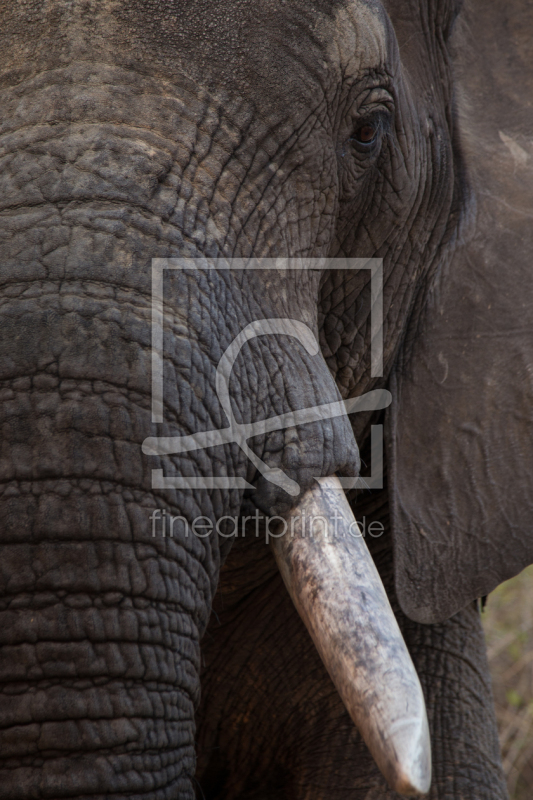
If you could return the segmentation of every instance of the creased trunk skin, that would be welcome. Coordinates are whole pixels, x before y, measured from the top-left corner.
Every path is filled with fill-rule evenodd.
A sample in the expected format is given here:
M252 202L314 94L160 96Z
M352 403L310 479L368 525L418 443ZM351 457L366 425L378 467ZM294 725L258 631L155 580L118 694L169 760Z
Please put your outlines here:
M209 578L196 553L172 543L163 549L143 540L133 521L149 511L132 498L128 503L117 484L110 488L108 496L86 497L102 490L98 483L86 481L86 493L72 486L69 499L55 495L54 481L32 486L33 492L2 503L2 518L16 513L19 530L7 531L8 544L3 547L1 574L2 591L0 679L2 683L0 746L0 797L12 800L32 797L105 796L111 791L120 796L165 797L190 796L190 777L194 767L194 705L198 698L199 639L205 622L206 600L212 594ZM68 530L63 530L54 511L70 517ZM101 526L103 501L111 528ZM36 522L32 513L35 506L40 510L44 518ZM85 524L75 525L82 516Z
M147 322L142 320L142 298L130 293L131 305L102 300L101 284L83 288L66 281L59 286L27 284L7 286L2 301L3 330L0 359L2 384L0 525L3 534L0 573L0 797L11 800L68 796L165 798L192 797L191 776L194 770L194 708L199 696L199 648L217 578L220 555L216 537L205 542L176 529L176 539L153 537L149 516L156 506L191 519L201 513L216 516L215 506L205 498L158 497L150 488L150 466L139 458L141 440L151 430L148 392L140 377L147 358ZM218 498L223 507L233 508L230 497Z
M172 187L160 188L159 178L169 172L178 157L162 132L154 132L129 104L136 131L125 120L128 94L95 84L94 69L86 65L73 76L46 74L4 93L6 115L2 135L2 267L0 271L0 427L0 524L3 536L0 575L0 798L120 797L165 798L193 797L194 747L194 709L199 697L199 646L216 584L220 555L216 536L206 541L177 532L175 540L153 535L149 516L156 506L191 519L202 513L214 517L239 505L237 496L158 496L151 490L150 469L159 465L141 457L140 443L154 431L150 415L150 257L172 254L172 244L184 247L179 219L165 226L163 205ZM179 376L189 361L175 345L169 359L175 372L165 396L170 424L188 432L202 407L215 426L221 422L218 410L209 404L209 384L201 401ZM176 324L194 337L204 312L217 326L217 310L196 282L182 282ZM217 357L196 340L187 356L205 368ZM206 464L205 456L190 464L166 461L165 470L197 474ZM199 202L197 198L188 209L193 221ZM195 220L195 231L205 231L205 220ZM197 319L191 317L187 303L195 306Z

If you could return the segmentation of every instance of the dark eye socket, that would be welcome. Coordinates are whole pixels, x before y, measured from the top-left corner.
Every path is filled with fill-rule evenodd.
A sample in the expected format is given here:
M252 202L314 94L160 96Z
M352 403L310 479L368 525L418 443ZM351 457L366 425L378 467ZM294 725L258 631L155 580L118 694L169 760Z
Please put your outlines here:
M350 137L344 140L344 147L349 146L353 156L364 159L364 163L372 163L374 158L378 156L381 150L381 142L391 128L392 115L388 108L378 109L375 113L369 112L353 121L353 125ZM345 155L344 148L341 152L341 156Z

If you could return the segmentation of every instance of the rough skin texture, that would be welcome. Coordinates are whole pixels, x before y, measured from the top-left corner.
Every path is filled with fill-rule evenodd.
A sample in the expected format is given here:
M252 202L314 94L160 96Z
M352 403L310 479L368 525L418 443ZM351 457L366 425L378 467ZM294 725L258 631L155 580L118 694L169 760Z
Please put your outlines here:
M0 800L189 800L195 795L195 710L200 702L201 640L204 633L204 697L200 715L198 780L205 798L390 798L280 585L268 548L240 540L223 576L218 612L207 629L223 562L232 546L230 538L186 536L179 522L173 538L155 535L150 516L156 507L189 523L200 515L213 521L255 507L268 514L284 513L295 500L257 474L243 452L233 445L162 458L142 456L141 444L147 436L182 435L226 425L215 391L215 368L224 350L249 321L290 316L310 326L323 352L314 358L289 337L263 337L247 345L232 372L231 391L236 417L248 422L386 386L409 323L415 333L428 288L456 246L466 184L455 124L449 38L458 5L450 0L367 2L363 0L147 0L2 0L0 40L0 529ZM471 604L447 623L423 628L400 612L392 584L392 553L388 536L375 554L427 694L434 746L434 800L504 800L488 675L479 623ZM384 377L369 376L369 272L338 273L175 272L165 278L165 424L151 422L151 258L182 256L352 256L384 258ZM351 424L343 418L270 433L251 442L258 456L285 471L306 491L316 475L356 475L372 418L363 414ZM161 467L166 475L243 477L256 488L244 500L241 489L194 492L152 489L151 470ZM387 491L369 509L388 523ZM367 147L357 133L370 123L376 134Z

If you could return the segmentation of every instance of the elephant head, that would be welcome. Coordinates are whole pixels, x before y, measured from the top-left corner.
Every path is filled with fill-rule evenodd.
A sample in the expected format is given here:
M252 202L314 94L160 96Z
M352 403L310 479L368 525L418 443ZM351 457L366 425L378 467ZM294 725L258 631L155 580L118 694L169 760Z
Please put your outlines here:
M219 522L243 513L250 503L263 514L294 520L304 507L332 508L333 476L355 477L376 404L352 423L340 413L298 421L300 410L333 405L391 386L388 453L398 598L407 615L426 624L444 620L533 559L525 525L530 478L522 468L530 449L521 435L531 415L522 374L527 359L526 230L511 211L530 190L506 171L530 169L524 128L514 128L504 115L515 68L469 36L462 22L452 38L457 2L346 0L86 1L36 0L23 6L4 0L1 39L2 241L0 375L2 394L1 494L2 546L2 755L0 797L193 797L195 713L200 687L200 645L231 539ZM314 551L300 538L298 547L276 539L274 553L292 595L343 698L393 787L406 793L428 789L426 722L419 684L365 548L357 551L365 567L354 569L354 551ZM168 269L164 278L164 334L152 359L152 260L187 259L203 263L265 259L383 259L382 370L371 369L371 278L369 270ZM472 0L470 11L488 28L512 12L511 3L488 12ZM255 438L210 438L211 433L264 420ZM145 444L200 436L204 446L155 449ZM508 406L513 449L505 448L497 399ZM352 596L375 601L355 632ZM161 370L164 391L154 411L150 377L152 368ZM172 536L156 532L156 519L172 520ZM520 38L509 31L509 48L520 58ZM344 525L352 524L353 514L342 499ZM476 225L471 186L481 200ZM405 716L392 712L396 690ZM268 427L275 416L288 424Z

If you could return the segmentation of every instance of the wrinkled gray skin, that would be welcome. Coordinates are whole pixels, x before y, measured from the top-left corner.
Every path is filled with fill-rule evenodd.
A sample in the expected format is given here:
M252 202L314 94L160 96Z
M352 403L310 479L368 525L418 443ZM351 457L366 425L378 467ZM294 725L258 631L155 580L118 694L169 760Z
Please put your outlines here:
M306 322L320 338L324 357L309 357L295 341L273 336L254 341L235 366L231 384L236 416L246 422L385 386L410 321L412 331L431 278L453 253L464 212L465 180L455 126L448 38L457 9L451 0L374 3L360 0L197 0L30 1L22 4L1 3L2 231L0 375L1 387L0 515L2 530L0 633L0 798L139 798L157 800L195 796L195 740L198 736L198 782L205 798L367 798L391 798L294 611L268 548L252 537L235 542L214 598L230 539L152 536L149 515L155 506L185 517L235 515L255 505L267 514L286 512L295 500L258 476L239 448L229 446L159 460L141 455L141 443L149 435L179 435L226 425L214 389L215 366L225 348L248 321L287 316ZM426 694L433 746L434 800L505 799L482 632L474 601L448 621L424 627L401 613L393 585L387 489L357 501L356 515L383 520L387 534L371 545ZM384 379L369 377L369 274L269 273L173 273L165 282L165 298L172 313L165 342L165 425L152 426L150 410L150 261L155 257L194 255L251 256L372 256L385 258ZM280 466L306 490L315 475L356 474L370 418L305 425L253 440L254 451L272 466ZM203 492L151 490L151 470L161 466L167 475L237 475L256 485L244 506L241 490ZM367 149L353 139L360 125L379 117L384 127Z

